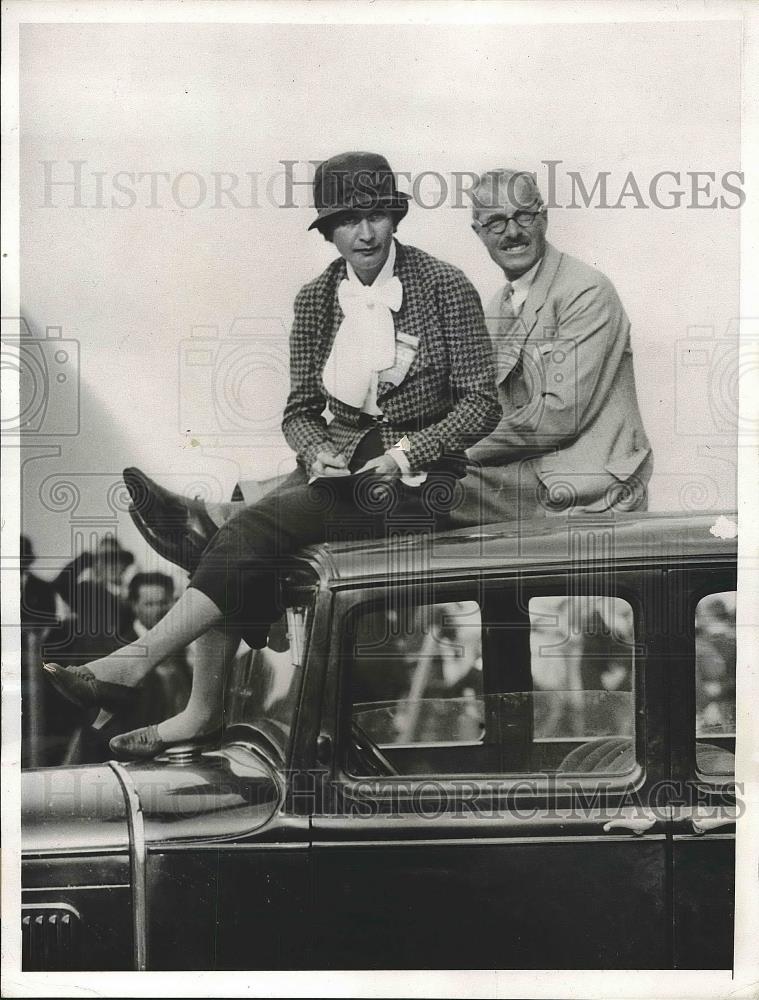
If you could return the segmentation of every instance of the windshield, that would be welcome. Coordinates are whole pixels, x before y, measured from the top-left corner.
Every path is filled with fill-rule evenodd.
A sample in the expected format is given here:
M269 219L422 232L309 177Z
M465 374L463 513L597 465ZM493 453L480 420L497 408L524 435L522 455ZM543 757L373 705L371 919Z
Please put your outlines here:
M251 650L243 644L233 665L227 690L225 708L226 727L229 735L235 737L234 727L245 726L248 731L246 737L258 742L278 764L284 765L288 760L302 675L307 632L310 625L310 608L292 607L271 629L267 646L259 650Z

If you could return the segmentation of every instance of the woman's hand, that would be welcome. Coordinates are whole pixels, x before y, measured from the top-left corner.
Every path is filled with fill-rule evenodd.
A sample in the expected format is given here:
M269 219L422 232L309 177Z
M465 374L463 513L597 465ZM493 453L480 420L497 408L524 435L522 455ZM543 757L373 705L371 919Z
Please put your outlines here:
M325 477L346 476L351 474L345 457L341 454L337 455L324 451L318 453L316 458L311 466L311 475L315 477Z
M401 474L401 470L398 464L393 457L386 453L365 463L362 467L357 470L355 474L369 473L386 478L398 478Z

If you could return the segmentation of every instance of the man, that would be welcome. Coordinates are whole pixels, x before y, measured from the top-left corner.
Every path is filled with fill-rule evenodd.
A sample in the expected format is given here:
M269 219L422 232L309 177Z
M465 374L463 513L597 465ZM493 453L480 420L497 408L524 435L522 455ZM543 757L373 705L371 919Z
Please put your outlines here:
M495 353L498 389L503 415L497 428L467 451L467 458L478 467L466 477L466 501L453 515L459 524L535 517L571 509L589 511L645 509L647 502L646 487L652 471L652 453L639 412L634 380L629 321L613 285L604 275L546 242L547 211L533 177L524 171L497 169L482 175L473 190L473 228L507 282L486 311Z
M52 585L31 571L36 558L32 541L23 533L20 537L20 617L21 633L22 767L36 767L48 763L49 752L60 739L61 723L57 713L52 713L55 736L46 730L46 706L39 665L41 644L47 636L60 622L59 601Z
M123 595L126 574L134 562L133 554L123 548L114 536L108 534L99 540L93 551L85 551L69 562L52 582L52 586L71 610L72 618L49 636L46 646L46 655L54 656L74 663L81 663L95 656L105 655L130 640L132 615L129 606Z
M122 730L159 722L165 717L182 711L187 704L192 682L192 673L184 649L167 657L148 674L139 686L131 704L115 712L103 711L94 719L92 728L82 727L80 718L72 728L67 755L69 763L92 763L110 759L112 755L108 747L109 738ZM120 644L135 643L135 655L140 656L139 640L164 617L175 603L174 582L170 576L157 572L138 572L131 578L128 589L128 599L133 621L120 637Z
M191 686L192 674L184 651L165 658L146 678L141 693L140 704L135 714L139 723L155 722L181 711L187 703ZM175 603L174 582L168 575L157 572L144 572L135 574L129 585L129 600L134 616L134 637L138 640L159 622Z
M44 633L58 623L58 605L55 590L51 583L42 579L32 572L31 568L36 560L36 554L32 543L28 536L22 534L20 538L21 626L23 630L34 629Z
M463 503L450 513L456 526L540 517L569 510L597 511L645 509L653 459L638 408L630 342L630 324L613 285L603 274L552 246L546 239L548 219L543 199L530 173L500 168L483 174L473 190L473 228L508 280L486 312L496 360L498 392L503 415L496 429L466 452L471 467L464 481ZM173 495L135 470L126 470L125 478L135 500L133 519L151 545L171 560L192 569L214 531L232 513L232 505L218 505L209 516L202 502Z
M370 153L348 153L329 159L316 170L314 193L318 215L309 228L319 230L341 256L297 296L291 342L291 388L281 428L298 458L298 469L283 480L272 480L267 486L289 489L304 484L311 478L340 477L355 471L400 478L404 485L417 486L426 474L463 477L466 466L464 449L496 425L500 414L496 399L490 346L479 297L468 279L455 268L393 238L395 230L408 211L409 196L399 191L386 158ZM124 480L132 498L131 517L149 545L169 560L194 572L209 540L244 504L209 505L171 493L134 468L124 470ZM326 406L333 417L329 423L323 414Z
M128 701L141 680L167 656L197 639L202 641L187 707L175 716L110 740L113 752L129 758L149 757L178 742L215 738L223 713L224 674L243 638L253 649L265 646L270 628L281 615L277 585L283 557L304 546L343 536L382 537L398 522L433 530L445 524L456 492L452 481L465 475L465 449L493 430L500 418L490 343L477 291L459 270L395 239L395 231L408 210L408 196L398 191L388 160L376 154L352 151L333 158L318 167L313 187L318 216L311 224L336 248L339 257L296 295L290 345L290 391L283 419L283 434L297 455L298 469L294 480L233 515L212 537L197 561L189 586L170 613L132 645L73 671L44 663L51 684L82 707ZM152 504L147 530L158 537L165 523ZM134 477L125 472L125 481L136 502ZM146 510L157 494L147 493Z

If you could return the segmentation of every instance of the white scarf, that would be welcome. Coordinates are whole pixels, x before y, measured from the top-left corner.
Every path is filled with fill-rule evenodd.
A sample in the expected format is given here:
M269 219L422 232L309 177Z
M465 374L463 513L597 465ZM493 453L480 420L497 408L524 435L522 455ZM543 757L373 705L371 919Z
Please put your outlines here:
M395 244L392 243L388 257L381 271L371 285L364 285L357 276L351 265L347 262L347 278L338 286L338 300L345 316L338 330L323 372L324 386L332 396L355 408L363 408L372 389L376 387L378 373L392 366L395 362L396 348L394 322L391 310L396 313L402 305L403 289L400 281L393 273L396 255Z

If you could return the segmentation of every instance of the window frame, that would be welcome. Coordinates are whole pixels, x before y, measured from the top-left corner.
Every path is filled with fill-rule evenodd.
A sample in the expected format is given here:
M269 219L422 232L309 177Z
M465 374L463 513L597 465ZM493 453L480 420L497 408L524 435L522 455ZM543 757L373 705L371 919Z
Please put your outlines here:
M436 579L431 586L428 582L425 603L476 600L487 623L488 595L502 590L522 599L523 613L529 616L529 598L536 596L608 596L624 598L633 610L635 642L634 718L636 766L626 774L600 773L589 780L590 775L522 772L398 775L375 777L350 775L346 766L350 743L350 719L352 704L345 666L349 660L345 644L349 641L344 623L371 605L388 606L389 599L399 588L388 582L366 591L343 595L343 604L332 629L342 626L339 653L334 659L336 703L333 781L338 797L367 796L377 802L392 801L395 805L420 793L423 785L432 783L454 794L460 786L475 787L486 797L497 799L506 795L535 800L549 793L560 796L579 790L619 796L639 789L645 784L655 756L660 754L661 743L649 754L647 743L648 712L647 689L650 657L657 655L658 649L646 649L649 636L648 591L659 593L663 572L659 566L633 565L610 568L587 566L580 570L564 566L484 573L475 579L459 576ZM653 767L665 776L661 763ZM483 634L483 659L487 656ZM526 629L528 650L530 628ZM659 723L667 716L659 713ZM531 675L531 661L526 666Z
M699 770L696 757L696 676L695 611L699 602L708 596L729 591L737 592L737 567L734 561L720 560L712 563L683 564L667 570L665 585L668 592L675 591L680 597L679 603L670 608L668 635L668 678L672 711L671 731L672 735L672 776L693 794L712 791L716 794L735 787L735 775L707 773Z

